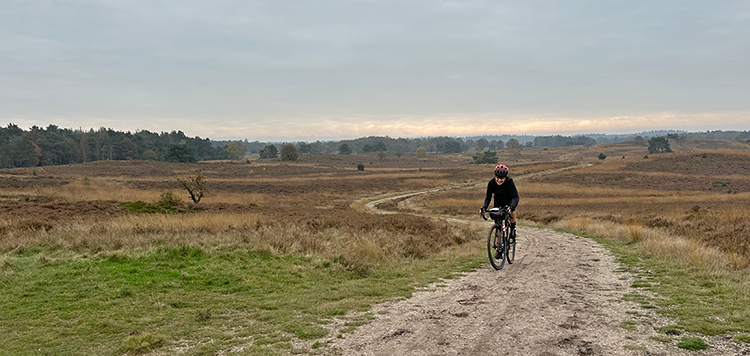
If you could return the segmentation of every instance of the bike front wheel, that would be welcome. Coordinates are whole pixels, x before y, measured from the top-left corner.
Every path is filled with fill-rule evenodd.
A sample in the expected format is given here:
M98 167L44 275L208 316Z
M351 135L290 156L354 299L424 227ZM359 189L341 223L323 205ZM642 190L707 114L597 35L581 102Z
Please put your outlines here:
M493 226L490 231L488 237L487 244L488 256L491 264L493 268L497 270L501 270L504 266L506 258L507 252L507 248L505 244L504 245L503 233L501 229L497 227Z
M512 241L515 242L511 244L510 241L507 245L507 249L506 258L508 263L511 264L514 262L516 247L516 241ZM506 236L510 236L510 230L508 230L508 234Z

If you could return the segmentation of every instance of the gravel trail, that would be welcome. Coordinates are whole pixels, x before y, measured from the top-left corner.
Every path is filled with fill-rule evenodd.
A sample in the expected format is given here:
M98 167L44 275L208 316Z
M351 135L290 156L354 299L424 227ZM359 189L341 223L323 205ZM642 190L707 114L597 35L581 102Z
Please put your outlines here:
M635 316L626 312L644 314L639 305L621 301L622 294L629 292L630 276L614 271L619 267L610 253L593 241L569 234L535 228L519 228L519 244L515 263L498 272L488 266L457 279L442 282L444 287L418 292L408 300L377 306L374 310L378 315L376 320L333 342L334 351L343 355L648 355L667 355L671 348L651 339L656 334L648 324L655 322L648 316ZM634 331L629 331L620 326L622 322L631 320Z

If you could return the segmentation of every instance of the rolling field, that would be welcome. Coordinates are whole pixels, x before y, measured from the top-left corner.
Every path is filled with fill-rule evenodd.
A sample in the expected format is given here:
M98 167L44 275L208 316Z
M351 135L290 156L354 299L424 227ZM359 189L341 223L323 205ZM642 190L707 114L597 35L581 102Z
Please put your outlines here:
M144 161L111 161L74 165L0 170L0 303L0 332L9 336L0 340L0 354L213 354L229 351L244 354L326 353L320 338L341 336L373 317L366 312L375 303L408 297L419 287L485 264L484 229L433 218L438 215L462 216L475 221L492 165L469 165L470 155L426 155L389 153L382 161L376 154L349 155L302 155L298 162L265 161L182 164ZM672 270L695 268L725 290L748 294L750 199L750 156L742 150L693 151L644 157L645 146L609 145L606 161L595 158L604 147L527 148L519 153L499 152L500 162L510 164L513 176L530 175L517 181L522 200L518 215L524 222L613 237L625 256L661 256L679 263ZM369 214L360 210L361 202L380 196L427 190L458 183L480 185L470 189L455 189L409 199L407 207L397 203L381 207L396 212L405 208L422 214ZM209 193L197 204L191 202L177 180L201 171ZM749 331L746 310L733 308L737 321L722 329L700 329L705 332ZM593 166L549 175L531 175L583 163ZM160 213L141 213L143 204L167 207ZM722 278L734 278L727 286Z
M177 164L143 161L118 161L19 169L0 170L0 294L4 307L0 313L0 332L10 336L0 341L1 354L174 354L213 354L224 349L249 354L279 354L317 351L316 340L325 335L341 335L369 318L364 312L374 303L408 296L419 286L479 266L482 260L476 243L482 234L472 228L452 225L440 220L403 214L385 216L369 214L350 207L357 200L388 193L424 189L469 180L487 168L467 164L469 157L458 155L389 155L381 160L373 154L345 156L303 155L299 162L268 161ZM199 204L192 203L176 179L195 174L200 170L205 177L208 193ZM170 200L163 214L138 213L136 201L159 206L165 192L172 192L180 201ZM533 172L562 164L528 162L523 169ZM358 172L356 165L363 162L367 169ZM327 326L335 320L342 320L337 327Z

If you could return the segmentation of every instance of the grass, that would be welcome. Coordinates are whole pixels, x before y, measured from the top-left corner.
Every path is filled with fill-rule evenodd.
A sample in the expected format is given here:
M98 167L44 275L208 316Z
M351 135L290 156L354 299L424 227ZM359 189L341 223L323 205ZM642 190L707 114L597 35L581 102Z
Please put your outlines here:
M651 339L659 342L667 344L667 343L671 343L673 340L671 337L662 335L658 335L656 336L652 336Z
M709 348L709 345L702 339L698 337L684 337L677 343L677 347L688 350L704 350Z
M625 330L630 331L635 331L637 328L638 322L631 320L627 320L620 323L620 327Z
M164 335L160 334L155 335L150 333L140 333L133 335L129 336L123 340L122 347L123 351L129 352L142 353L160 346L164 343L166 337Z
M347 318L346 311L366 311L371 304L390 299L409 297L415 288L452 275L457 271L465 271L478 267L483 261L479 252L459 247L427 259L408 259L375 265L366 278L332 260L319 257L233 249L209 251L194 247L183 246L138 253L134 251L93 256L78 255L71 259L53 262L39 257L42 252L28 252L13 257L13 273L0 274L0 331L4 336L0 341L0 349L15 355L47 354L64 355L102 355L158 349L171 354L177 346L188 348L190 354L211 354L241 346L250 354L275 354L287 347L290 340L315 340L328 335L329 330L322 326L334 317ZM373 316L366 315L350 320L345 330L350 330Z
M695 332L707 335L714 335L738 332L750 333L750 311L747 307L750 303L750 274L746 271L734 271L723 269L714 269L691 266L671 255L650 255L643 252L637 242L609 238L579 230L564 230L593 239L605 246L617 255L619 261L625 265L627 270L638 275L638 286L659 296L654 297L641 293L628 293L623 299L640 303L642 307L649 309L655 308L659 314L678 319L678 324L658 330L669 335L678 335L684 332Z
M38 354L32 347L38 345L48 354L173 353L179 348L195 355L233 349L254 354L309 352L321 336L333 332L337 337L368 321L367 306L379 301L409 296L413 288L485 263L482 251L472 251L471 236L484 236L469 229L400 214L375 216L350 208L354 202L373 196L433 188L449 183L486 182L490 166L467 165L468 155L432 155L415 161L410 155L371 163L363 173L355 170L362 157L310 155L298 163L255 162L251 165L209 163L175 164L144 162L105 162L48 168L33 176L30 170L3 170L15 176L18 187L0 189L0 199L16 205L0 217L0 331L9 337L0 339L0 349L13 354ZM545 177L521 179L517 182L522 198L519 216L594 238L615 252L627 270L638 274L626 299L676 319L676 324L662 330L666 339L687 332L742 335L750 334L750 280L747 229L750 224L750 194L742 187L749 180L743 174L687 174L674 164L668 173L660 169L662 162L691 159L688 154L654 155L644 161L645 147L614 145L604 153L628 158L598 162L596 152L582 148L525 149L519 158L500 151L500 160L521 159L512 172L517 175L589 161L595 166ZM178 207L178 214L131 214L117 204L136 201L157 202L165 189L178 189L174 177L203 168L212 192L200 205L207 210L186 214ZM484 192L474 186L410 200L410 208L455 216L475 215ZM345 318L345 327L332 331L321 326L333 318ZM105 213L74 211L109 205L116 205ZM673 191L668 182L698 190ZM590 180L581 190L578 177ZM626 330L637 325L625 321L621 326ZM88 200L97 204L67 204ZM728 183L723 187L712 186L718 181ZM577 162L542 162L563 159ZM739 194L725 194L729 187Z

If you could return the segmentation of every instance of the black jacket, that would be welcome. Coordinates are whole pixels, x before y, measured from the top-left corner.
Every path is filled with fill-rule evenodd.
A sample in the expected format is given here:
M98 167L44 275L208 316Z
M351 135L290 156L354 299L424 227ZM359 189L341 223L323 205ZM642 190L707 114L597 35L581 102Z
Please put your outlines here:
M483 207L485 210L488 207L494 193L494 207L510 206L512 212L515 210L519 202L519 196L516 187L512 178L508 177L502 185L497 184L494 178L489 181L487 188L486 196Z

